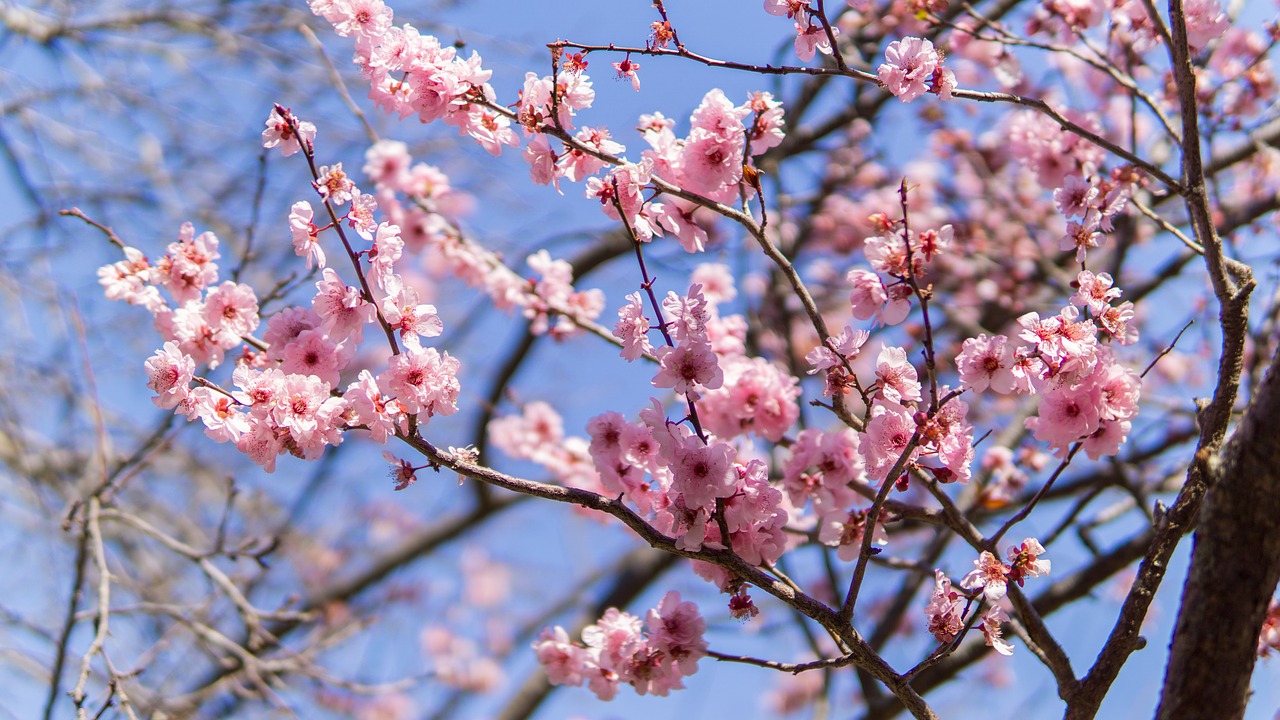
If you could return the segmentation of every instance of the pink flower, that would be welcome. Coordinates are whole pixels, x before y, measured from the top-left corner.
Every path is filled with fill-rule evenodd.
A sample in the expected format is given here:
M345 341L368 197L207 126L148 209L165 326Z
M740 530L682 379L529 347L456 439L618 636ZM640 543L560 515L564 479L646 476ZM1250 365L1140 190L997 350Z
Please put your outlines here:
M457 360L432 348L423 349L407 348L405 352L391 358L388 369L378 376L378 385L391 391L406 412L412 414L425 414L425 418L418 418L423 422L435 415L451 415L458 410L455 404L460 388L456 375L460 365Z
M193 380L195 364L194 359L181 352L175 342L169 341L149 359L144 364L148 378L147 387L158 394L152 399L156 406L165 409L175 408L186 399L190 392L189 385Z
M737 294L734 284L734 277L728 266L722 263L701 263L695 267L691 275L691 282L700 286L703 295L709 305L715 305L733 300Z
M294 119L288 110L277 105L272 111L266 121L266 128L262 134L262 141L263 147L269 149L279 146L284 156L290 156L296 153L301 149L300 140L310 147L314 140L316 133L316 127L312 123L304 121L297 121L298 132L295 133L289 121Z
M731 357L722 361L724 380L721 386L704 394L699 402L700 415L706 428L725 439L751 432L771 441L778 442L799 416L799 408L796 401L800 394L798 380L763 358Z
M377 223L373 216L378 208L377 200L371 195L363 193L357 188L352 191L351 204L346 216L349 225L362 237L366 240L372 240L377 227Z
M542 666L550 683L556 685L580 686L584 683L588 657L586 649L571 642L566 631L558 626L553 629L544 627L533 646L538 663Z
M403 284L379 303L383 318L393 330L398 330L402 339L410 346L420 346L419 337L438 337L443 331L443 324L433 304L419 304L417 291L411 285Z
M317 292L312 301L312 309L322 321L321 329L331 338L338 342L353 339L357 344L362 337L364 325L374 320L376 311L375 307L365 301L359 288L347 286L332 268L325 268L322 272L322 279L316 283Z
M983 332L976 338L969 338L964 341L962 351L957 357L956 362L962 384L966 387L979 392L989 388L1000 394L1006 394L1014 390L1016 383L1012 368L1014 364L1014 354L1004 335L998 335L990 338Z
M693 112L691 118L691 130L700 130L709 135L724 140L732 140L740 137L745 129L743 121L751 111L749 107L735 107L718 87L707 92L698 106ZM691 132L690 139L695 135Z
M266 331L263 335L263 340L268 346L267 355L270 360L282 360L286 347L296 339L302 332L323 326L323 319L311 308L291 307L278 312L269 319Z
M1025 422L1026 427L1033 431L1036 439L1047 443L1057 451L1064 452L1071 444L1092 434L1098 427L1101 419L1100 394L1094 387L1086 385L1075 387L1055 387L1045 391L1040 403L1037 417L1028 418Z
M741 178L743 159L744 137L740 135L727 138L701 128L691 130L679 158L681 176L689 190L707 195L715 195L727 186L735 185Z
M706 341L707 336L707 325L712 316L706 299L702 292L702 286L697 283L692 283L686 296L680 296L670 291L661 304L674 339L678 343Z
M205 321L213 332L224 336L218 340L219 344L229 347L233 347L240 344L242 338L251 334L259 325L259 308L256 295L248 285L226 281L210 292L206 298L203 310Z
M925 611L928 621L928 629L940 643L948 643L954 640L964 626L963 612L964 608L963 596L952 589L952 583L941 570L935 570L935 587Z
M695 603L682 600L678 591L669 591L655 608L649 611L646 622L649 632L649 646L663 653L678 666L684 676L695 674L697 661L706 654L708 643L702 638L707 626Z
M998 601L1007 594L1007 582L1010 568L989 552L983 550L978 559L974 561L975 569L966 575L961 581L961 586L968 590L982 589L987 600L991 602Z
M755 114L755 118L748 132L751 155L757 156L774 147L780 145L785 136L785 124L782 103L774 99L771 93L760 91L751 94L747 105Z
M860 451L860 435L851 429L826 433L814 428L802 430L790 449L792 453L783 466L783 486L792 504L801 509L811 500L816 514L822 517L839 517L845 514L857 496L849 486L853 483L865 483L867 479L863 455Z
M895 285L890 289L886 288L878 275L868 270L855 269L848 272L847 279L853 286L849 296L854 316L861 320L875 319L881 325L895 325L903 321L910 312L910 287L902 284ZM905 288L905 292L898 291Z
M626 296L628 301L618 312L619 320L614 327L614 335L623 342L621 356L628 361L633 361L645 353L653 351L646 334L649 329L649 322L644 313L641 294L637 292Z
M1184 5L1187 27L1187 41L1191 51L1195 52L1203 48L1212 40L1224 34L1230 28L1230 22L1223 12L1217 0L1188 0Z
M816 51L826 55L832 55L833 51L830 38L827 33L827 29L820 23L812 23L807 21L803 24L799 22L795 23L795 29L797 33L794 48L798 58L806 63L814 58ZM831 36L838 39L841 33L838 26L830 25Z
M873 479L880 481L897 479L887 477L890 471L904 453L917 429L912 411L891 400L876 398L872 410L872 417L862 438L861 449L866 459L868 475ZM917 447L908 461L918 456L921 448Z
M153 269L145 255L134 247L125 247L123 251L125 255L125 260L102 266L97 273L106 298L113 301L123 300L129 304L142 306L154 313L165 304L154 284Z
M715 442L705 446L696 441L691 443L692 447L682 447L676 450L675 462L672 468L674 475L670 492L684 496L685 505L692 509L710 506L716 498L727 498L734 493L736 476L732 466L734 451L727 443Z
M336 342L319 329L309 329L302 332L283 348L281 370L285 372L313 376L334 387L340 382L340 373L351 361L354 355L354 347L342 343Z
M322 270L326 265L326 257L318 239L318 227L313 223L314 211L310 204L305 201L299 201L292 206L289 218L289 223L292 235L294 249L297 256L305 256L307 260L307 268L311 269L313 261Z
M994 604L989 606L987 611L983 616L980 626L987 646L992 647L996 652L1007 656L1012 655L1013 649L1012 644L1002 638L1001 623L1010 620L999 606Z
M885 345L877 357L877 366L876 375L879 381L883 396L898 403L921 401L921 388L916 370L907 359L905 349Z
M617 72L617 79L629 79L635 91L640 91L640 80L637 73L640 66L638 63L631 61L629 55L624 60L612 64Z
M784 16L789 18L804 17L808 17L805 13L808 8L808 4L807 0L764 0L764 10L769 14L777 16Z
M1038 577L1049 574L1052 563L1048 560L1039 559L1047 552L1035 538L1026 538L1021 545L1010 547L1007 551L1007 556L1010 564L1007 572L1008 580L1016 583L1021 587L1025 578L1030 577Z
M572 182L580 182L604 167L605 162L592 155L577 149L570 149L563 154L558 162L560 173ZM616 156L625 150L624 146L612 140L608 130L585 127L575 134L575 139L584 145L600 153Z
M552 184L559 193L560 191L559 182L560 174L556 166L557 156L551 146L547 134L538 134L529 142L523 153L523 157L530 166L530 177L535 184L542 185Z
M289 436L288 432L278 427L270 416L261 416L251 413L248 418L250 427L248 431L241 434L236 443L237 449L249 456L251 460L260 465L269 473L274 472L277 457L285 450L285 441Z
M365 369L360 371L357 381L351 384L343 395L349 411L348 425L362 425L368 429L373 440L381 444L386 443L389 437L396 434L400 416L397 404L389 398L383 395L369 370Z
M1098 322L1115 340L1119 345L1130 345L1136 343L1139 338L1139 332L1133 323L1135 312L1135 307L1133 303L1127 301L1118 306L1105 308L1098 316Z
M331 397L329 393L330 385L314 376L292 374L286 376L279 403L273 412L273 416L279 428L287 429L299 455L307 459L317 459L326 445L338 445L341 441L341 419L346 405L342 398Z
M1101 315L1106 311L1110 302L1122 295L1121 289L1112 287L1113 279L1107 272L1096 274L1086 270L1078 273L1076 283L1078 290L1071 298L1071 304L1083 309L1087 308L1096 316Z
M176 302L181 303L199 299L203 290L218 280L218 267L214 261L220 257L218 237L207 231L196 236L193 224L187 222L180 227L178 240L168 245L166 255L155 265L152 277L155 283L167 289Z
M1063 251L1075 250L1076 262L1085 262L1089 248L1098 248L1105 237L1100 233L1100 225L1101 217L1099 211L1091 208L1086 213L1080 221L1068 221L1066 232L1059 242L1059 249Z
M878 77L882 85L903 102L910 102L928 91L936 69L941 65L941 58L929 40L915 37L905 37L901 40L891 43L886 50L885 62L878 67Z
M233 383L241 390L233 393L233 397L239 402L249 407L253 416L258 418L268 417L281 401L285 376L279 369L274 367L263 370L258 370L242 365L237 367L233 373Z
M366 151L365 156L366 161L362 169L366 176L377 185L385 185L392 188L401 188L408 179L409 167L412 161L407 144L401 141L379 140Z
M376 285L390 291L393 283L394 269L395 262L400 259L403 252L404 244L399 226L383 222L378 226L374 239L372 248L368 254L370 264L369 275Z
M722 386L724 378L718 359L706 342L689 342L674 347L664 346L657 349L656 354L660 364L660 369L651 382L655 388L672 388L675 393L688 394L700 387L713 390Z
M216 442L236 442L243 433L249 431L249 422L246 414L238 410L236 401L219 392L203 387L197 387L191 391L191 397L195 399L195 407L196 413L206 427L205 434Z
M352 199L352 192L356 189L354 184L342 169L342 163L339 162L331 166L320 166L318 173L319 177L313 184L322 198L334 204L341 205Z
M1099 188L1090 180L1078 175L1069 175L1065 178L1063 187L1054 191L1053 196L1056 205L1060 213L1066 218L1083 217L1090 208L1094 206L1100 195Z
M393 11L381 0L338 0L333 3L334 13L326 17L334 26L334 31L343 38L355 33L358 39L373 41L379 39L391 26L393 19Z

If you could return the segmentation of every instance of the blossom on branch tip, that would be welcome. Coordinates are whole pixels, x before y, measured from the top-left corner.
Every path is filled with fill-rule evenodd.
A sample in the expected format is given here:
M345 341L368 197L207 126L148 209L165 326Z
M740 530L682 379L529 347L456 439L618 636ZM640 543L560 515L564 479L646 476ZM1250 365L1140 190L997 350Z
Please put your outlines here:
M617 72L617 79L629 79L633 88L637 93L640 89L640 79L637 73L640 67L639 63L632 61L629 55L620 62L611 63Z
M287 157L297 153L302 147L300 141L310 147L314 141L316 134L316 126L308 121L298 121L285 109L277 106L271 112L265 123L266 127L262 134L262 144L264 148L269 149L279 146L283 155ZM296 134L290 121L296 122L297 126Z

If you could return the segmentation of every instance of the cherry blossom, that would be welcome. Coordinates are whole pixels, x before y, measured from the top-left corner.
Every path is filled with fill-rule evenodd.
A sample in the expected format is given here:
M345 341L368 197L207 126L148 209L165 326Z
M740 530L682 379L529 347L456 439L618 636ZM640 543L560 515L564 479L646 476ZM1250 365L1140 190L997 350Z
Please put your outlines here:
M1008 656L1013 654L1013 645L1002 638L1001 623L1006 622L1010 619L999 606L992 604L982 618L980 626L986 645L992 648L998 653Z
M186 399L194 375L195 361L190 357L180 351L176 343L169 341L145 363L148 380L147 386L158 394L152 401L159 407L167 409L173 408Z
M1012 369L1014 365L1014 350L1008 344L1008 338L1002 335L989 337L984 333L980 333L977 338L969 338L964 341L962 352L957 356L956 363L963 385L976 391L982 391L988 388L998 393L1005 394L1015 390L1016 380Z
M653 352L646 334L650 326L647 318L644 313L644 309L640 293L634 293L626 296L628 302L618 310L619 321L614 325L614 335L623 342L621 356L628 361L633 361L643 354Z
M910 36L891 43L886 49L885 62L878 67L877 74L882 85L903 102L910 102L932 89L939 94L949 95L949 90L954 87L954 81L935 81L935 74L941 69L942 59L930 40Z
M271 112L265 123L266 127L262 134L262 146L267 149L280 147L282 154L286 157L296 154L302 147L302 142L310 147L316 137L316 126L308 121L296 121L286 109L276 106ZM290 121L296 122L297 126L296 134Z
M951 580L940 570L935 570L935 587L925 611L928 621L928 630L941 643L948 643L954 640L964 626L964 598L962 594L953 590Z
M456 402L460 388L456 375L461 364L446 352L441 354L434 348L409 348L390 359L389 368L377 377L378 385L392 393L407 413L419 415L422 422L435 415L451 415L457 411Z
M307 258L307 268L311 269L313 262L319 269L324 269L326 265L326 257L318 237L319 230L313 222L314 211L309 202L299 201L292 206L289 218L289 223L293 239L293 245L296 255Z
M1010 566L1006 565L990 552L982 551L978 559L974 561L975 568L961 580L961 586L967 590L982 590L983 594L988 601L993 602L999 601L1006 595L1008 578L1010 571Z

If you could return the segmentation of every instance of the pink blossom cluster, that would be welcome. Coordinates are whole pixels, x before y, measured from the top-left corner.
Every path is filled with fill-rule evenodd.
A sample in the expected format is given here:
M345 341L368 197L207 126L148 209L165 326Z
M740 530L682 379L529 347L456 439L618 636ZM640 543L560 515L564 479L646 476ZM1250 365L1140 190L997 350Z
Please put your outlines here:
M988 607L981 619L980 627L987 645L1003 655L1012 655L1012 645L1002 637L1002 623L1009 619L998 603L1007 593L1008 582L1013 582L1021 587L1026 579L1050 574L1051 562L1041 558L1046 552L1036 538L1026 538L1021 544L1008 548L1009 563L1003 563L991 552L983 551L974 563L975 568L962 579L960 585L968 594L953 589L952 582L941 570L935 570L935 587L925 610L928 631L941 643L949 643L955 640L964 628L966 613L979 595L988 602Z
M978 391L1040 394L1038 416L1027 419L1027 428L1061 456L1078 440L1092 459L1115 454L1126 438L1139 403L1141 380L1135 372L1121 364L1108 344L1098 342L1099 329L1121 345L1137 342L1132 303L1110 305L1120 294L1109 275L1082 271L1077 278L1078 291L1072 298L1072 304L1056 315L1043 318L1033 311L1018 318L1018 345L1002 334L990 338L984 334L965 340L956 362L963 386Z
M456 412L459 362L444 352L422 346L422 339L438 336L444 328L434 306L420 302L416 289L396 271L404 246L398 226L374 219L379 206L335 164L319 169L314 188L325 208L366 240L369 246L352 257L362 285L348 286L333 267L327 267L320 234L336 228L334 222L318 228L311 203L299 201L288 216L296 253L321 271L309 306L289 306L270 316L260 339L253 335L260 325L258 299L250 286L229 281L218 284L218 239L210 232L197 235L190 223L184 224L165 256L152 266L138 249L125 248L125 260L100 268L99 276L107 297L143 306L152 312L164 344L146 363L149 387L156 392L155 404L204 423L207 435L219 442L230 442L270 472L278 456L286 452L305 459L317 459L326 446L341 444L345 428L364 428L378 443L407 431L410 415L422 426L434 416ZM280 147L284 154L301 150L312 158L313 134L286 110L277 106L268 120L263 146ZM367 323L379 323L392 341L386 368L379 374L351 367ZM241 349L228 390L195 374L197 364L214 370L232 350ZM339 391L345 373L349 381L345 391ZM345 215L337 206L348 205Z
M1213 103L1221 105L1220 117L1231 127L1240 128L1240 118L1256 115L1269 103L1274 102L1280 90L1274 66L1268 55L1273 37L1262 28L1230 27L1214 48L1209 60L1207 69L1197 72L1204 87L1214 87Z
M1106 158L1105 151L1077 134L1063 131L1059 125L1044 114L1029 110L1011 113L1004 133L1007 151L1027 167L1042 188L1061 188L1069 175L1089 176L1088 168L1100 167ZM1068 119L1095 134L1102 134L1102 125L1095 115L1071 110L1063 112Z
M754 92L743 105L735 106L719 89L712 89L692 113L690 133L681 139L674 134L674 123L659 114L641 116L639 129L650 148L643 151L640 163L621 162L604 177L592 177L586 180L585 196L599 201L603 212L614 221L624 219L637 238L646 243L656 236L673 235L688 253L704 251L708 238L707 229L694 218L695 204L668 194L661 203L644 197L654 176L715 201L726 202L736 198L749 143L751 155L758 155L779 144L784 136L782 106L768 93ZM568 148L557 163L558 169L565 159L581 156L586 168L552 177L535 171L535 182L557 181L562 176L575 181L604 167L603 161L579 150ZM601 153L613 156L623 151L621 145L600 147ZM582 132L576 137L590 147L600 146Z
M693 602L682 601L679 592L671 591L642 619L612 607L594 624L583 629L581 643L573 642L562 627L544 629L533 646L538 660L552 685L586 686L602 700L613 700L620 685L629 684L641 695L666 696L671 690L684 688L682 679L697 672L697 661L706 655L707 644L703 637L707 625Z
M705 546L722 548L726 545L715 516L718 501L722 501L731 549L754 564L775 561L785 549L784 527L788 514L781 508L782 493L770 485L767 465L758 460L739 461L734 446L710 436L706 443L683 424L670 423L660 403L654 399L652 406L641 411L639 422L629 422L617 412L608 412L590 420L587 428L591 438L589 452L606 494L620 496L648 517L657 529L675 539L681 548L695 551ZM709 577L725 588L728 577Z
M807 371L810 376L823 371L825 379L823 394L829 398L849 392L854 382L852 363L861 353L861 349L869 338L869 333L864 330L855 330L846 325L839 335L831 337L805 355L805 360L812 367ZM880 279L876 278L877 285Z
M1006 596L1008 583L1012 582L1021 587L1026 578L1048 575L1051 567L1051 562L1040 558L1047 552L1035 538L1027 538L1019 545L1007 549L1008 563L1001 562L995 555L986 551L981 552L979 558L974 561L975 568L961 580L961 586L967 590L974 591L981 590L987 600L993 602L998 601Z
M566 486L600 492L604 491L588 451L588 442L584 437L566 436L561 417L550 404L542 401L524 403L521 414L502 416L490 421L487 431L493 446L513 458L533 462L546 468L556 481Z
M442 47L435 36L422 36L410 25L399 28L391 26L391 10L380 0L311 0L312 11L330 21L341 36L356 36L355 60L372 84L371 96L384 110L406 116L415 112L424 123L440 119L478 140L490 153L499 154L502 146L519 144L510 122L514 119L530 139L524 151L534 183L559 185L561 179L586 183L585 195L600 202L607 216L619 220L618 202L629 225L642 241L671 232L690 253L704 249L708 232L693 219L695 206L674 196L661 203L641 196L654 174L686 190L720 202L736 199L748 142L753 156L779 144L784 136L782 107L768 92L754 92L743 106L734 106L719 89L710 91L694 112L689 136L678 140L671 131L672 124L659 115L641 118L641 131L652 148L643 152L642 163L630 163L622 157L626 147L613 140L607 128L573 127L574 114L590 107L595 98L583 55L560 53L555 78L527 74L514 112L498 106L488 80L491 73L481 69L478 54L461 61L453 47ZM558 153L549 135L551 131L574 134ZM607 165L619 166L604 177L594 177ZM637 82L634 62L626 72ZM752 116L749 128L743 121Z
M950 99L956 87L956 79L951 69L943 66L943 54L935 48L930 40L910 36L890 43L886 50L885 61L877 68L877 76L882 86L905 103L910 102L929 91L943 99Z
M1161 42L1161 36L1147 14L1145 4L1138 2L1107 3L1102 0L1047 0L1038 4L1034 13L1027 23L1026 32L1031 35L1044 33L1055 36L1064 42L1070 42L1086 31L1097 26L1105 19L1109 19L1121 29L1123 38L1131 37L1136 41L1135 50L1145 52ZM1192 52L1198 52L1227 30L1229 22L1217 0L1190 0L1183 5L1187 29L1187 42Z
M923 276L936 258L947 251L953 242L954 230L950 224L913 233L909 239L904 239L903 233L895 230L896 223L884 219L879 224L883 234L864 239L864 254L872 270L856 268L849 271L846 278L852 287L850 297L854 317L863 320L874 319L878 325L895 325L904 321L911 309L911 299L914 293L906 278ZM887 275L894 280L886 284L880 275Z
M986 22L982 23L970 18L963 18L956 23L956 30L947 37L951 58L961 58L990 71L1002 88L1014 88L1023 78L1020 61L1007 44L992 38L993 32L983 32L991 25ZM962 64L955 68L967 85L973 72L965 75ZM999 29L999 25L995 23L994 28Z
M432 662L432 679L445 685L469 693L488 693L500 686L505 679L505 673L500 662L472 639L458 635L449 628L437 625L424 628L420 635L423 654Z
M817 11L812 8L807 0L764 0L764 8L767 13L792 19L797 36L794 45L795 52L802 61L810 62L818 51L826 55L832 55L834 51L830 38L839 38L841 29L833 24L825 24L819 19ZM848 0L848 6L864 10L865 3L858 0Z
M492 72L481 68L481 57L475 51L466 59L459 57L455 46L441 44L436 37L422 34L410 24L394 27L392 10L381 0L310 0L311 11L332 24L338 35L355 37L355 61L371 88L369 96L384 111L405 117L415 114L423 123L441 120L473 138L492 155L499 155L503 146L516 146L518 139L509 117L491 109L495 94L488 82Z
M1084 263L1089 249L1099 247L1103 238L1103 234L1114 230L1114 219L1126 206L1134 188L1130 173L1120 167L1110 178L1084 177L1076 175L1067 175L1062 186L1053 192L1054 201L1060 213L1068 220L1066 230L1059 243L1059 249L1065 251L1075 251L1076 262Z

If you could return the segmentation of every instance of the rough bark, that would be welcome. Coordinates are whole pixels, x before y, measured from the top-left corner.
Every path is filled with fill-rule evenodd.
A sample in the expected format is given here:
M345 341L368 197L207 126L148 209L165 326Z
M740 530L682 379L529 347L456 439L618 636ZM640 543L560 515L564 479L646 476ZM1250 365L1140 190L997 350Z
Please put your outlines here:
M1157 717L1161 720L1204 717L1240 718L1245 710L1261 624L1280 575L1280 431L1280 355L1278 351L1231 441L1225 446L1216 469L1211 461L1211 483L1194 537L1191 563L1183 594Z

